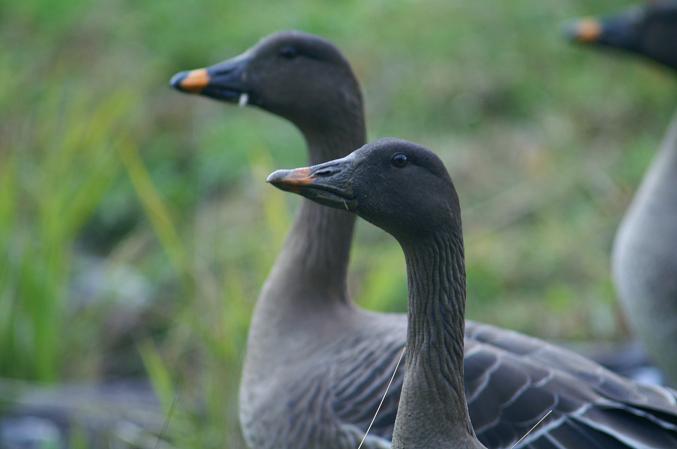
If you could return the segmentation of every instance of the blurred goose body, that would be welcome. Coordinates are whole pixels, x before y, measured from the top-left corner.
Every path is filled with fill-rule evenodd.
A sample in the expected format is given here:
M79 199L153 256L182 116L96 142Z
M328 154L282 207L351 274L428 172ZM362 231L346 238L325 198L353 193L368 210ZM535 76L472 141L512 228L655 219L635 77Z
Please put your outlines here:
M643 386L622 378L575 354L540 341L496 328L482 329L495 340L489 344L465 340L465 377L463 357L464 347L465 268L460 206L451 178L439 158L424 147L397 139L383 139L366 145L344 158L305 168L275 171L267 180L282 190L288 190L333 208L347 208L393 235L399 242L405 254L409 293L408 329L406 343L406 371L393 437L393 448L480 448L468 416L465 400L480 394L497 409L503 409L514 424L526 418L521 412L535 404L553 416L524 439L523 447L538 448L585 447L606 448L677 448L677 407L675 392L664 388ZM502 358L511 368L513 380L522 383L525 392L517 392L512 384L498 385L488 391L479 386L491 371L483 370L478 378L476 359L496 361ZM487 439L487 447L505 447L503 441ZM482 428L482 419L472 418L475 429Z
M677 385L677 119L676 115L621 224L614 241L612 264L614 280L620 299L633 330L639 337L654 361L664 370L673 385ZM577 41L601 47L616 49L639 55L677 71L677 0L652 2L601 20L587 19L571 26L571 35Z
M354 306L347 293L346 279L355 215L346 211L323 207L310 201L303 201L293 226L258 299L251 324L240 392L240 416L244 436L252 449L344 449L356 449L370 423L406 340L407 318L402 314L371 313ZM311 164L343 157L364 143L366 134L362 98L357 81L347 61L329 41L301 32L283 32L268 37L242 55L209 68L178 73L171 82L178 89L235 104L246 102L291 121L304 135ZM614 402L644 403L646 394L654 394L661 405L673 400L664 392L631 385L616 390L605 375L578 375L579 365L561 363L558 350L545 350L527 337L468 321L465 330L465 373L470 415L480 440L494 448L510 448L548 409L558 403L559 425L543 428L563 448L597 448L591 444L567 442L589 424L571 424L579 406L594 404L598 397L607 397ZM390 448L404 372L401 366L363 448ZM550 365L565 373L575 401L570 403L551 376ZM534 372L534 366L545 367Z

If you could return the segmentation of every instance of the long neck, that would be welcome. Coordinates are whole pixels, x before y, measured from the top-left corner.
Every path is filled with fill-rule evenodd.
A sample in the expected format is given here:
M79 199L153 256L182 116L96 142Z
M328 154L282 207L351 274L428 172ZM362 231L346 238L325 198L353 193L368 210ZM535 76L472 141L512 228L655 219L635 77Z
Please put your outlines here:
M459 227L458 232L447 230L430 237L402 244L406 257L409 294L409 314L406 350L406 372L393 439L393 449L427 447L443 444L447 447L476 447L477 442L469 418L463 385L464 316L466 289L466 281L462 235Z
M338 210L319 205L308 200L303 200L292 228L287 238L282 251L276 262L268 282L270 294L263 294L262 300L269 298L280 306L282 301L289 301L305 307L309 301L320 305L334 302L348 302L346 283L348 265L355 221L355 215L347 211ZM351 114L343 114L324 129L313 127L306 129L300 126L308 147L310 165L342 157L364 144L366 139L365 125L361 105Z

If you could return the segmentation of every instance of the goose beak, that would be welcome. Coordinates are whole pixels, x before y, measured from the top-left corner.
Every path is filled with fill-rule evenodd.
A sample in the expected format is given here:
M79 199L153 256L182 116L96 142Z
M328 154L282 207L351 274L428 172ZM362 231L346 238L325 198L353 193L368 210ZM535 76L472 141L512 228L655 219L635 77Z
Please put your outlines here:
M583 19L566 25L564 32L567 38L571 41L586 44L596 43L602 35L603 29L602 23L596 19L589 18L587 19Z
M570 41L582 44L603 46L632 51L637 51L641 46L639 30L646 14L644 6L640 6L627 9L619 13L598 19L590 18L575 21L565 26L564 30L565 34Z
M296 193L316 202L327 206L352 211L357 207L357 202L352 189L352 177L355 165L354 157L348 156L344 158L313 166L287 170L277 170L268 176L267 182L282 190Z
M190 93L199 93L209 84L210 77L206 69L203 68L189 71L183 71L176 74L171 78L170 82L171 86L180 91Z
M267 182L282 190L299 193L300 187L312 185L315 181L310 167L301 167L303 168L278 170L270 174L267 178Z
M246 73L251 57L246 53L210 67L176 73L170 80L170 85L177 90L187 93L198 94L219 100L234 103L239 103L242 107L249 102L249 88L246 81Z

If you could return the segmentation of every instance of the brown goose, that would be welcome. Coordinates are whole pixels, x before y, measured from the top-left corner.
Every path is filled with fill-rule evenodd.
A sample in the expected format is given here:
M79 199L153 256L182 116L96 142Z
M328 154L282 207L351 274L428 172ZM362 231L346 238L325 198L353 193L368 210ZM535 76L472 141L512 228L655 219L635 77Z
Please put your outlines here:
M577 355L540 341L496 328L487 327L481 331L492 340L490 344L465 340L465 391L463 387L463 340L465 293L465 273L460 208L453 184L444 166L434 153L420 146L398 139L383 139L366 145L344 158L305 168L275 171L267 180L279 188L297 193L319 203L338 209L347 208L390 233L398 240L405 254L410 295L405 379L393 437L393 448L482 447L475 438L466 410L465 393L471 398L478 393L490 370L477 377L475 360L491 360L496 368L501 358L511 367L510 384L496 386L480 393L514 423L531 416L522 413L534 403L553 412L554 418L526 438L522 447L538 448L585 447L606 448L677 448L677 408L675 393L667 389L644 387L622 378ZM502 441L489 441L488 447L504 447ZM514 389L516 379L525 391ZM475 429L481 425L473 418Z
M346 293L346 273L355 215L327 208L305 201L257 302L251 327L241 388L240 409L243 432L251 448L355 448L369 425L406 339L406 319L405 315L371 313L355 307ZM248 103L292 121L304 135L311 164L342 157L365 142L364 114L359 86L347 61L330 42L305 33L287 32L270 36L240 56L206 69L176 74L171 83L178 89L233 103ZM557 358L557 353L542 352L540 358L530 352L529 339L469 321L466 325L466 375L471 418L481 441L496 448L508 448L555 403L570 404L555 385L540 377L529 377L532 364L551 365L550 358ZM389 447L404 373L401 368L366 442L366 448ZM555 431L551 437L563 448L597 447L568 444L567 436L587 424L570 424L569 414L578 408L559 405L559 426L543 428ZM594 390L606 394L608 378L587 375L580 379L584 391L571 393L579 401ZM575 376L578 366L561 365L559 369ZM634 392L634 386L621 389L620 400ZM515 419L513 407L519 407L519 419ZM540 394L541 401L525 399ZM664 391L654 393L661 399Z
M655 362L663 369L672 385L677 385L677 249L677 147L677 116L675 116L662 144L618 230L614 244L612 261L614 281L628 320ZM571 38L581 43L633 53L677 71L677 1L656 1L601 20L589 19L572 24L569 31Z

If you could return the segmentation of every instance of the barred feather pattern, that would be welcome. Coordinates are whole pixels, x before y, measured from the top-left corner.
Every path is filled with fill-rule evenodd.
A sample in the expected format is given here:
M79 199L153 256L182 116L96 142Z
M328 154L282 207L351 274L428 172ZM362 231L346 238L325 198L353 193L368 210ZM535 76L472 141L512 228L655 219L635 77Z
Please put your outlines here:
M467 321L465 328L465 358L464 365L465 393L473 426L480 441L490 448L509 448L550 409L553 413L520 444L519 448L544 449L674 449L677 445L677 394L672 389L638 384L623 378L572 352L520 334L491 326ZM326 348L321 360L308 355L314 362L302 367L283 367L272 375L270 384L255 393L273 399L265 401L265 406L255 407L255 401L244 401L241 418L247 440L254 449L304 448L311 449L355 449L375 412L405 342L407 325L404 316L360 312L359 326ZM389 448L405 371L401 365L364 447L370 449Z
M324 235L302 239L314 230L314 225L295 230L288 240L283 260L275 267L258 305L249 340L259 345L254 352L249 348L250 368L241 391L240 410L243 432L251 449L355 449L373 417L406 340L407 319L405 315L371 313L353 306L347 297L343 278L336 294L329 279L318 275L337 260L326 258L338 248L345 252L342 238L352 231L352 218L347 215L322 215L320 207L307 210L304 202L298 223L319 223ZM523 335L491 326L465 321L464 387L471 421L479 440L490 448L509 448L552 408L552 414L517 447L537 449L629 449L673 449L677 447L677 400L674 390L637 384L622 378L571 352ZM389 448L403 383L404 365L399 368L381 410L363 447L367 449ZM420 289L427 288L426 275L450 283L463 272L460 259L454 258L451 263L453 273L420 274ZM308 294L308 282L316 285L313 291L318 295L334 294L337 298L333 304L317 305L334 299L324 296L297 301L294 295ZM462 304L431 311L436 316L462 314ZM456 345L446 349L453 358L463 349ZM333 270L341 271L347 263L347 255ZM321 250L304 242L327 246ZM314 322L305 322L314 314L319 316ZM292 282L288 279L303 279L305 283ZM284 300L290 307L279 307Z

